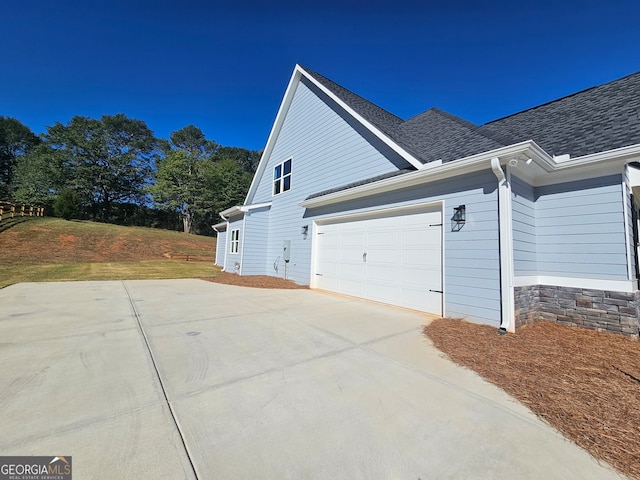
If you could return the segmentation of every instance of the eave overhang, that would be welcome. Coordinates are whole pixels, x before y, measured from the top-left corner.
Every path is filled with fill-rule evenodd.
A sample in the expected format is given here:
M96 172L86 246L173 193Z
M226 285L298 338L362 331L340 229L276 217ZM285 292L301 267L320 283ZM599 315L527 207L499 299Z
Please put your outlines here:
M227 209L219 213L219 214L225 221L232 216L251 211L252 210L271 207L272 202L263 202L263 203L248 205L234 206Z
M640 145L636 145L574 158L553 158L532 140L522 142L442 164L426 164L418 170L400 176L394 177L305 200L298 205L304 208L314 208L415 186L479 171L491 169L491 158L498 158L501 165L508 165L511 172L527 181L534 186L557 183L608 174L621 173L627 163L640 160Z
M226 229L228 225L228 222L224 221L226 222L221 222L212 226L212 228L215 230L213 231L219 232L222 228Z

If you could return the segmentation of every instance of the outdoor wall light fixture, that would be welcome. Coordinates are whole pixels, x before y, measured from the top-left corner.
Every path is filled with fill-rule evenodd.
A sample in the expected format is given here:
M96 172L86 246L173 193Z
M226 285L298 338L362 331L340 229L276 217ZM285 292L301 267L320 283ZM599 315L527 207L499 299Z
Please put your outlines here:
M452 219L452 231L459 231L466 222L466 209L465 205L459 205L458 207L454 207L454 213Z
M309 226L307 225L303 225L301 229L301 232L304 239L306 239L307 238Z

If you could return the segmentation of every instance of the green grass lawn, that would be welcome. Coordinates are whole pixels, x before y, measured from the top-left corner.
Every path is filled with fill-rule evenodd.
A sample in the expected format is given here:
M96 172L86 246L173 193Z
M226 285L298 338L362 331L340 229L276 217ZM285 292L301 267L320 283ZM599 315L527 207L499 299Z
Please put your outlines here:
M0 233L0 288L19 282L143 279L197 278L216 276L220 269L212 265L215 252L215 238L149 228L119 226L89 222L77 222L46 218L24 222ZM209 257L210 261L180 261L167 259L166 254L182 255L186 254Z

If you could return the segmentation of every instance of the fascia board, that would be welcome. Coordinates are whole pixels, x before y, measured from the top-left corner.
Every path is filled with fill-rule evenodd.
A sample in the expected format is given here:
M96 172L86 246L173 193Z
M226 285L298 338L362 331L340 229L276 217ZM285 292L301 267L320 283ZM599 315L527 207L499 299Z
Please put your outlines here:
M534 179L533 186L541 186L614 174L623 172L625 165L631 162L640 160L640 144L634 145L573 158L566 160L560 160L552 159L553 167L551 171L551 175Z
M587 155L580 157L571 158L567 160L555 162L555 170L558 170L582 166L587 166L595 163L599 164L606 163L618 163L622 165L631 161L640 159L640 144L633 145Z
M490 161L495 157L506 160L519 155L530 157L538 163L546 162L551 159L545 152L532 141L527 141L468 157L443 164L433 168L419 170L376 182L347 189L342 191L303 201L298 205L304 208L312 208L371 195L431 182L491 168Z
M490 162L493 157L500 158L500 163L504 163L513 158L529 158L544 171L544 175L539 175L532 179L533 186L538 186L614 173L628 163L634 161L640 161L640 144L588 155L567 160L557 160L548 154L532 140L523 142L446 163L433 168L425 168L402 175L303 201L299 205L305 208L312 208L354 199L362 197L440 180L481 170L485 168L491 168Z
M229 216L234 214L241 213L242 213L241 207L237 206L233 206L219 213L222 218L226 220Z
M262 155L251 184L244 203L249 204L251 203L260 180L263 174L283 124L288 110L295 94L302 72L300 67L297 64L293 72L282 100Z
M401 147L384 133L360 115L348 105L322 84L303 70L300 70L303 75L318 88L345 110L355 119L393 150L410 163L414 167L418 169L422 167L424 163L420 161L414 156Z
M267 207L271 207L272 202L264 202L264 203L249 205L234 206L227 209L218 214L226 221L229 217L233 215L247 212L255 209Z
M271 207L272 203L273 202L264 202L264 203L249 205L243 205L239 207L240 211L245 212L249 212L247 211L258 209L260 208Z
M228 224L228 222L221 222L219 223L211 226L217 232L219 232L219 229L224 228L226 228Z

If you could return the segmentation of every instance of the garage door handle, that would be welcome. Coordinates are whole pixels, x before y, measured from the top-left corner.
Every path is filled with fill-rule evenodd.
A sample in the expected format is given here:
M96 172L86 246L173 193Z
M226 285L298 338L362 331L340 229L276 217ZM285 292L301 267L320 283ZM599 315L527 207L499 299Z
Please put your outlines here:
M443 292L442 290L438 290L430 289L429 291L431 292L440 293L442 294Z
M363 254L363 262L367 263L366 262L367 253L365 251Z

